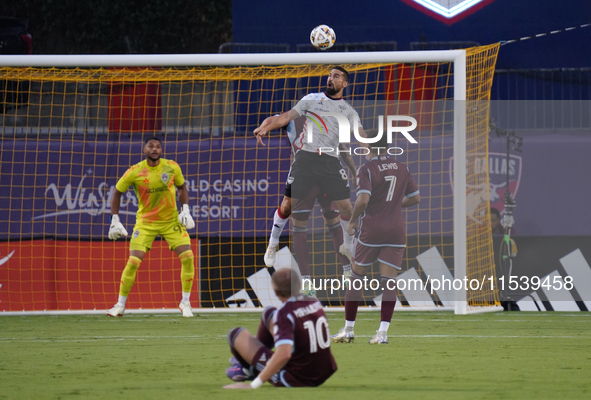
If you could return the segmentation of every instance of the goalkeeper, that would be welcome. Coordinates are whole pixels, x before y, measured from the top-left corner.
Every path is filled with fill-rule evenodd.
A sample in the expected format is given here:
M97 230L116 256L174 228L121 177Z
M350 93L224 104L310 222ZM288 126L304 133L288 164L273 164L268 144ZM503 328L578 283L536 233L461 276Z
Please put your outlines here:
M135 281L136 273L147 251L149 251L156 236L160 235L166 240L171 250L175 251L181 262L182 297L179 307L184 317L193 317L190 298L194 275L194 255L191 249L190 237L186 230L196 227L188 206L189 195L181 169L176 162L161 158L162 144L159 138L151 137L144 142L143 149L146 159L135 165L131 166L117 183L111 200L111 224L108 236L112 241L129 234L121 223L118 213L122 196L132 185L139 203L136 221L130 243L130 255L122 274L118 302L106 314L110 316L122 316L125 310L125 304L130 291ZM182 209L180 214L177 210L175 197L177 188Z

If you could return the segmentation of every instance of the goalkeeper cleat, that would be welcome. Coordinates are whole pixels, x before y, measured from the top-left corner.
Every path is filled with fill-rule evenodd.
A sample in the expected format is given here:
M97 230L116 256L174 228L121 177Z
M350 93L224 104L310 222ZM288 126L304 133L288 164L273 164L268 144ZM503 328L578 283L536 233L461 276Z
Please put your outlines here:
M346 247L344 243L339 247L339 251L340 253L348 258L350 263L352 263L352 259L351 250Z
M125 307L117 303L117 304L114 305L114 307L107 311L107 315L113 317L122 317L125 311Z
M273 245L269 244L265 253L264 258L265 265L268 267L273 267L275 263L276 258L276 254L278 250L278 245Z
M254 379L254 375L247 369L243 368L241 364L238 362L231 366L226 369L226 376L233 381L237 382L241 382Z
M180 305L179 303L179 308L182 312L182 316L185 317L191 317L195 316L193 314L191 305L189 301L181 301Z
M312 288L308 288L310 289L302 289L300 293L304 295L304 296L311 297L315 297L316 293L316 290Z
M388 344L389 342L388 338L387 333L386 331L376 331L376 333L368 343L371 344Z
M331 338L332 342L339 343L351 343L354 341L355 337L354 333L353 328L349 327L344 327L339 330L337 334L331 336Z

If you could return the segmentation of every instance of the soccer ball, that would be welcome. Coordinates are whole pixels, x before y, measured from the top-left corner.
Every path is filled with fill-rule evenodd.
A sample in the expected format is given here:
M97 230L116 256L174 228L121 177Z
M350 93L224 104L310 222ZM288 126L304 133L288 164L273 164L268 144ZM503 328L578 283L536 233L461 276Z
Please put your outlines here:
M332 47L335 43L336 39L336 35L333 29L326 25L320 25L311 30L310 40L313 46L320 50L326 50Z

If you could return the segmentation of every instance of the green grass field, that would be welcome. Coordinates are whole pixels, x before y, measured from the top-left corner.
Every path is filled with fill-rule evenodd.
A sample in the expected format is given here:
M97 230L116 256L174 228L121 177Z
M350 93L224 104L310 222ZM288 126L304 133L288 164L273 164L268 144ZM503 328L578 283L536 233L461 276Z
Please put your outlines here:
M255 332L260 314L198 314L193 319L184 319L177 315L127 315L122 318L109 318L105 316L22 316L0 317L0 399L179 399L200 398L213 399L308 398L316 400L341 399L591 399L591 313L528 313L522 312L459 316L449 313L424 313L395 312L390 331L390 345L374 346L366 344L378 325L379 312L359 313L355 331L357 336L355 344L333 344L332 349L340 370L320 388L276 389L267 384L257 391L228 391L220 388L230 382L224 374L230 354L225 336L230 328L242 325ZM335 333L342 324L344 313L328 313L331 331Z

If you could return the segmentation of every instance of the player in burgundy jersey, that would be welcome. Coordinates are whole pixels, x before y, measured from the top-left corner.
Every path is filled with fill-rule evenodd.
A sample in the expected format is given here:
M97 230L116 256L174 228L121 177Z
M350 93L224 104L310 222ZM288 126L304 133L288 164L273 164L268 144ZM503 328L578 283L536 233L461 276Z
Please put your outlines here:
M387 332L391 321L396 301L395 277L401 268L403 252L406 245L406 238L402 208L418 204L420 200L419 190L406 165L385 156L387 147L387 135L383 135L379 141L370 145L370 152L366 157L369 161L360 166L357 177L357 198L349 227L349 234L356 233L357 242L353 258L351 284L345 295L345 327L332 337L333 342L352 342L354 338L354 326L359 303L363 289L363 279L374 262L378 260L381 279L381 287L383 291L381 307L381 323L376 335L368 342L374 344L388 344ZM361 216L359 224L355 221Z
M304 386L313 387L321 385L338 369L330 349L330 337L327 320L320 302L300 294L292 297L292 293L300 293L300 283L298 273L286 267L275 272L272 277L272 283L275 293L283 304L277 309L269 307L264 310L256 338L244 328L234 328L227 335L233 357L230 361L234 364L226 370L227 377L235 381L244 381L254 379L252 383L239 382L223 387L230 389L247 389L259 387L268 380L273 386L284 387ZM271 350L275 346L275 353Z

